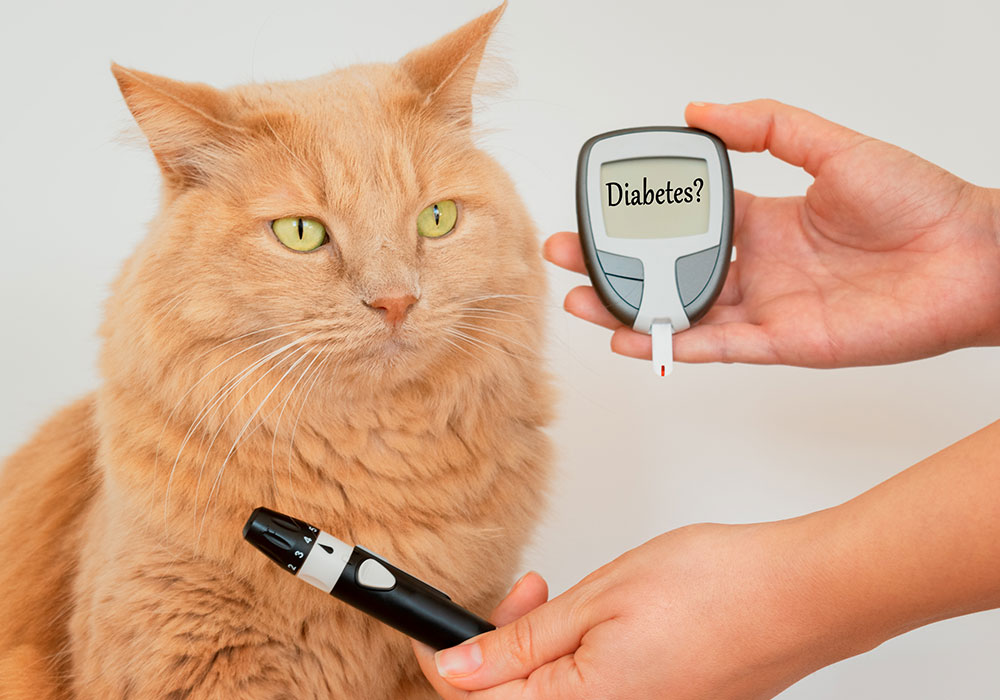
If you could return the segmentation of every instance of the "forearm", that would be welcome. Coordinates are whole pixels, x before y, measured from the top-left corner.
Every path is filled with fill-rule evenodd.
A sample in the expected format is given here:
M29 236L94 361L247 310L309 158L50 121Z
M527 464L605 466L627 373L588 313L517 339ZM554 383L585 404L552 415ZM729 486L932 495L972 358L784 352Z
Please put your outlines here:
M804 621L814 631L813 642L842 658L868 650L890 638L930 622L1000 606L1000 421L932 456L846 504L787 523L794 531L807 591Z

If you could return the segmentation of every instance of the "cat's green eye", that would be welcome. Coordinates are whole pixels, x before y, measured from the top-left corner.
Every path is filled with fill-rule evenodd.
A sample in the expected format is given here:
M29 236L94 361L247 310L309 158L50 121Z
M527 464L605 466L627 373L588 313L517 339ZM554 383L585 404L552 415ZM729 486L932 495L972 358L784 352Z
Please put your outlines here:
M313 219L298 217L288 217L274 220L271 225L272 230L279 241L288 248L301 252L309 252L315 250L326 242L327 236L325 228L320 222Z
M443 200L427 207L417 216L417 230L421 236L429 238L438 238L446 235L452 231L456 225L458 213L456 203L451 200Z

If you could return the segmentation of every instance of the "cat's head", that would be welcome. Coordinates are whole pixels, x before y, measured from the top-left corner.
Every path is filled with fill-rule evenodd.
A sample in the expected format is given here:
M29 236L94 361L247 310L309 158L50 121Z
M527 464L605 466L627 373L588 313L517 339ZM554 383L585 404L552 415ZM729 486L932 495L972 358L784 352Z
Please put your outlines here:
M503 5L395 63L355 66L303 81L245 85L225 90L167 79L114 65L113 73L160 166L164 184L162 210L117 285L104 333L112 337L130 332L137 345L182 357L230 342L227 351L259 344L246 358L279 352L271 358L302 369L315 357L329 358L326 369L360 381L396 383L459 363L487 363L535 351L544 283L535 229L504 170L474 144L472 128L472 90L487 41L503 10Z

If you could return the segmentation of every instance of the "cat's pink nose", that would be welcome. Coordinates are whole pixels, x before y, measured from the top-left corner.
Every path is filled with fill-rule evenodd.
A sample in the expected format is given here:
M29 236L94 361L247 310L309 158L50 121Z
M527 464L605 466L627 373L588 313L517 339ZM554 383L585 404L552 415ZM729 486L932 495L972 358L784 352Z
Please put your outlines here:
M410 308L417 302L417 298L412 295L394 297L380 297L368 303L371 308L384 311L384 319L387 325L394 329L399 327L403 323Z

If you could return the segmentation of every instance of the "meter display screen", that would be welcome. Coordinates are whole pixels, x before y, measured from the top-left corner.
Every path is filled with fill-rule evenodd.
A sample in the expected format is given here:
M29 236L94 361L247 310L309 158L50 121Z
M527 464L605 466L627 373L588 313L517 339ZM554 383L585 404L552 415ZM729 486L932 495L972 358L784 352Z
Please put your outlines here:
M707 161L699 158L679 157L646 157L605 162L600 167L602 209L607 236L615 238L642 239L677 238L702 234L707 231L709 219L709 190Z

